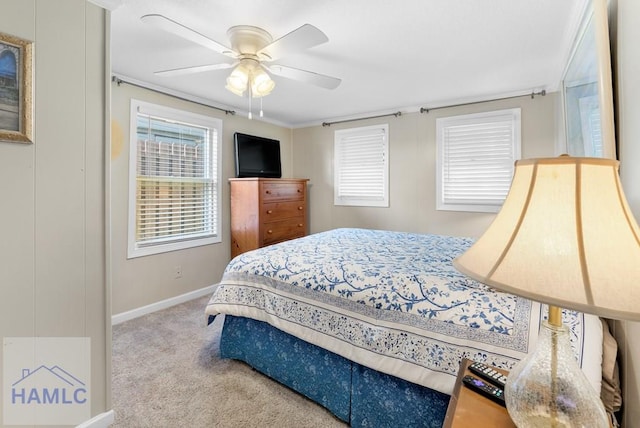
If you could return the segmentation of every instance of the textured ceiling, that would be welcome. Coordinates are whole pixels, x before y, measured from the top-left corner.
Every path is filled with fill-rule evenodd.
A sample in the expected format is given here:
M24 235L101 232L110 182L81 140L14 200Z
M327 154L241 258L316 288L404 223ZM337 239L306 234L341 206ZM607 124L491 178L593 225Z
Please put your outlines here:
M264 28L276 39L306 23L316 26L328 36L329 42L304 51L284 56L276 63L341 78L342 82L337 89L329 90L275 76L276 88L263 101L265 120L292 127L311 125L327 121L400 111L407 112L428 107L521 94L542 90L554 91L558 88L587 0L346 0L120 0L112 13L112 68L115 75L198 98L215 105L246 114L250 101L224 90L225 80L230 70L218 70L181 76L163 77L154 75L154 71L228 61L227 57L142 22L139 17L146 14L161 14L227 46L227 28L236 25L252 25ZM253 109L255 118L259 101L254 100Z

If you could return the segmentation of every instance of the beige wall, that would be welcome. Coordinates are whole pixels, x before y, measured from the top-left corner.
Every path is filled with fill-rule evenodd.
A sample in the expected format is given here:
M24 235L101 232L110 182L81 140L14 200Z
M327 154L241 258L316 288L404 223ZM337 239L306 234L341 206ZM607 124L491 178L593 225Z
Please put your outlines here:
M108 302L105 276L104 133L105 97L105 15L102 10L82 0L51 1L47 0L3 0L0 9L0 32L34 41L34 144L0 143L0 185L2 200L0 217L0 337L78 336L91 338L92 359L91 398L93 415L103 412L109 407L110 324L106 323Z
M294 151L293 168L295 176L309 178L310 228L313 233L339 227L360 227L462 236L479 236L493 219L494 214L439 211L435 210L436 119L441 117L518 107L522 108L522 158L554 156L555 142L557 134L556 121L559 94L552 93L543 97L539 96L533 99L528 96L467 106L433 110L429 113L413 113L400 116L352 122L326 127L318 126L293 130ZM380 123L389 123L390 171L390 207L383 208L333 206L333 160L334 130L371 125Z
M640 3L636 0L612 0L610 16L612 39L614 50L615 77L617 81L616 97L617 101L617 125L619 149L619 158L621 162L621 177L626 196L636 219L640 219L640 137L640 52L637 47L640 42L640 27L637 22L640 15ZM623 395L624 399L623 426L627 428L640 427L640 322L620 322L615 325L614 333L620 345L621 353L621 374L623 378Z
M218 282L226 265L230 259L229 217L230 203L229 187L227 179L235 175L233 144L233 132L242 132L281 140L283 177L292 177L292 156L291 133L289 129L256 120L249 120L241 115L227 115L221 111L124 83L120 85L112 83L111 90L112 100L111 191L112 239L112 314L118 314L207 287ZM128 175L130 102L132 98L219 118L223 121L222 152L222 243L136 258L127 260ZM175 266L182 266L182 278L175 278Z

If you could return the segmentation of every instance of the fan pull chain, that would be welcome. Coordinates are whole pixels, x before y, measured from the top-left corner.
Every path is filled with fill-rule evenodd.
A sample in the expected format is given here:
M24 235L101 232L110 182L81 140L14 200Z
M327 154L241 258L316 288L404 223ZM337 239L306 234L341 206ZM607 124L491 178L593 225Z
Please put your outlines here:
M251 77L249 77L248 93L249 99L249 108L248 119L251 120L252 118L252 86Z

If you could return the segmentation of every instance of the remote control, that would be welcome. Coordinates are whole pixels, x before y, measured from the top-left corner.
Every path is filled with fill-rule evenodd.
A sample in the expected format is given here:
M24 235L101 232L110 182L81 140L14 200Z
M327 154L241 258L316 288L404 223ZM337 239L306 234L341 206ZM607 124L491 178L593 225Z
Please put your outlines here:
M479 362L474 362L468 367L470 371L488 381L492 383L496 386L500 388L504 388L507 378L506 376L495 370L489 366L483 363Z
M481 379L477 378L473 376L468 375L463 377L463 384L471 389L492 400L498 404L502 406L506 406L504 396L504 391L501 389L487 383Z

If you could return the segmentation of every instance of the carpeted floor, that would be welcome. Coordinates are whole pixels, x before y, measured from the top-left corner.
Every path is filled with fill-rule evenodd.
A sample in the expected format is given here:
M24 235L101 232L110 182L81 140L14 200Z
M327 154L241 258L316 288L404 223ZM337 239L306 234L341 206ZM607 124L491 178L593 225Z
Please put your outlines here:
M206 326L204 311L208 296L120 324L113 327L112 392L116 428L151 427L155 428L182 427L194 428L205 427L279 427L343 427L347 426L322 407L252 369L244 363L219 359L220 316L211 326Z

